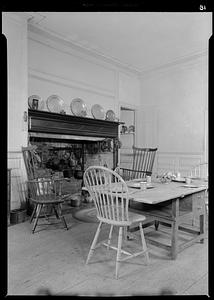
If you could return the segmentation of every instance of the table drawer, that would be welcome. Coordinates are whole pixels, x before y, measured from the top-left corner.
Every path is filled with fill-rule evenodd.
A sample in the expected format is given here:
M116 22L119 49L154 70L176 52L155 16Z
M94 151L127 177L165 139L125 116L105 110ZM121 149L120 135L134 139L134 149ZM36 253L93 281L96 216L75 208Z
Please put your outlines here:
M205 213L205 191L202 191L192 195L193 199L192 197L193 209L194 215L199 215Z

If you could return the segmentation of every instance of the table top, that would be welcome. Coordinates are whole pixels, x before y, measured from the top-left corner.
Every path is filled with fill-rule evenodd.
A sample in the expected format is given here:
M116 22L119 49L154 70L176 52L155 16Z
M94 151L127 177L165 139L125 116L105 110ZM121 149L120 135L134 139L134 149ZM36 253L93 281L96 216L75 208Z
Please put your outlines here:
M193 180L189 187L187 184L180 182L176 182L160 183L159 181L155 181L151 183L152 188L148 188L145 190L141 190L138 188L129 187L133 184L131 183L136 183L136 179L132 181L126 181L128 188L130 200L132 200L143 203L151 204L155 204L174 199L179 198L199 192L204 191L208 189L208 182L200 180ZM111 184L111 189L119 191L119 186L121 183L116 184ZM110 192L109 188L110 187L106 186L106 193ZM87 191L86 186L81 189Z
M153 188L144 190L143 191L139 189L129 187L130 197L130 199L132 199L138 202L150 204L155 204L174 199L179 198L196 193L202 191L207 190L208 186L208 183L203 181L198 180L194 180L189 186L184 183L174 182L165 183L155 182L152 183ZM127 184L129 183L128 181Z

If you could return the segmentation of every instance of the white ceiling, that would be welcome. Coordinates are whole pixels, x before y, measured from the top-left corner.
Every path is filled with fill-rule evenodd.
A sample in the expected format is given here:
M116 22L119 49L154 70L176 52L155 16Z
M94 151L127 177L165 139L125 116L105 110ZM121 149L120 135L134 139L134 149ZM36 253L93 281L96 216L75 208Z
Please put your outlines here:
M60 37L77 45L116 61L124 65L141 72L161 66L189 56L203 54L207 52L208 46L208 40L212 32L212 14L193 12L188 13L178 12L78 12L31 12L27 13L29 23L56 36Z

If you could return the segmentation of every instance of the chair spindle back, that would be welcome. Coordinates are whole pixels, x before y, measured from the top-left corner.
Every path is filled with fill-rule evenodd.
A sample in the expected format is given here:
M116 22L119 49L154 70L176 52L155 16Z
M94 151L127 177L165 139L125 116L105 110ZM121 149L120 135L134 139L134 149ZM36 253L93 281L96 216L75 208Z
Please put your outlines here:
M36 170L38 162L38 158L35 154L35 146L31 146L27 147L22 147L22 152L25 166L27 174L28 180L31 180L38 177L36 174Z
M150 176L151 176L153 168L155 157L157 150L157 148L140 148L133 146L133 163L132 167L133 173L131 177L134 179L135 178Z
M31 199L35 200L44 201L55 200L61 196L61 193L62 181L58 180L46 179L36 179L32 180L29 180L28 182L29 190L30 188Z
M91 166L85 171L83 179L85 185L88 190L90 195L94 201L97 212L97 218L101 221L111 224L115 225L122 224L129 224L128 211L128 205L129 201L128 192L128 188L124 180L115 172L107 168L100 166Z

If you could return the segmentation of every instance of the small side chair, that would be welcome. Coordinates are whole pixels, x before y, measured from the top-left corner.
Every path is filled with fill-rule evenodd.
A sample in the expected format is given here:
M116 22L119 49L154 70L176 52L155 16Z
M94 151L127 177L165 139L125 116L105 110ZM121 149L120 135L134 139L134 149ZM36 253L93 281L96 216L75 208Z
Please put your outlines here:
M45 206L51 206L54 211L55 214L57 219L60 219L66 229L68 230L67 224L64 217L61 212L61 204L64 202L61 191L62 181L61 179L33 179L28 181L28 185L30 193L30 197L31 201L35 204L34 207L30 220L30 224L32 222L34 217L35 217L35 219L32 230L32 233L34 233L38 223L39 217L41 216L41 212ZM46 214L44 212L44 216L45 216L47 220L49 220ZM53 223L48 223L51 224Z

